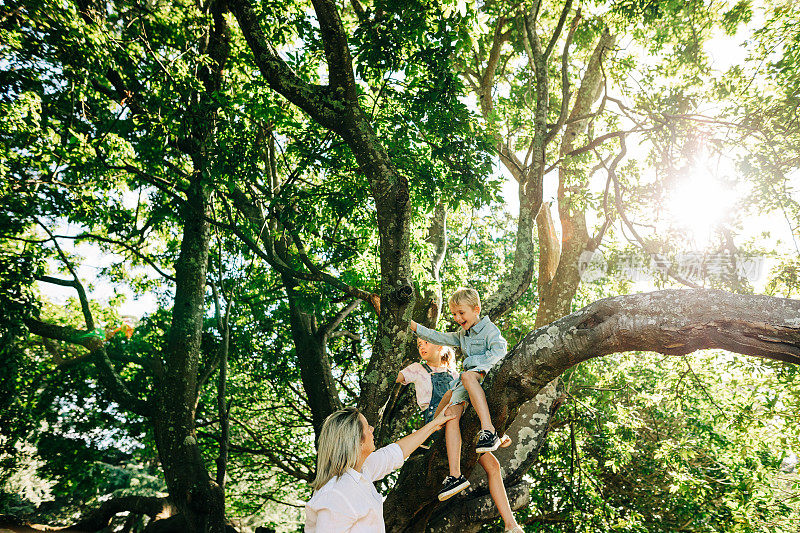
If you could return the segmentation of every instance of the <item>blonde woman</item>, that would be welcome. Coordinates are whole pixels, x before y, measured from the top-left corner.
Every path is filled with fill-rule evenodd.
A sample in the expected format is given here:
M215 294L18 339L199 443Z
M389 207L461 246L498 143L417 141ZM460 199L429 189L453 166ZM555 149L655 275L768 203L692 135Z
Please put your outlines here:
M317 475L312 484L314 491L312 497L306 504L305 533L368 533L385 532L383 513L383 500L373 483L401 466L407 457L435 431L445 424L453 415L441 413L420 429L390 445L376 451L373 436L373 429L362 414L355 408L346 408L330 414L323 424L318 443L317 453Z

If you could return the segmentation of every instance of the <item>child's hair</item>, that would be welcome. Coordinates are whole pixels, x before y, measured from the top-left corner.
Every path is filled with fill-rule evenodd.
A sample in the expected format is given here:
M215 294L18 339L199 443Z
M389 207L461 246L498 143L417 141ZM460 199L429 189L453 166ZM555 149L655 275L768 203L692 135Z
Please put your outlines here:
M440 354L441 362L447 367L452 370L455 370L455 352L452 347L448 346L442 346Z
M336 411L327 417L323 424L318 441L316 476L310 486L315 490L319 490L331 479L342 475L350 468L355 466L360 456L361 450L361 445L364 435L358 409L352 407L349 407Z
M475 289L464 287L458 287L450 297L448 301L448 305L460 305L465 304L474 307L480 307L481 303L478 293Z

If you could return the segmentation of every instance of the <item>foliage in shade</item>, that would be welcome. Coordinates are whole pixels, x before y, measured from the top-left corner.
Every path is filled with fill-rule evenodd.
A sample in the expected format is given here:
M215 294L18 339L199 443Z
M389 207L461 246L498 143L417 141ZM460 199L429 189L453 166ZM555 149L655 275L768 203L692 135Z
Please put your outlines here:
M777 251L773 235L753 236L754 214L780 213L796 240L800 208L794 187L800 156L797 110L800 12L794 4L628 0L567 5L565 27L544 67L550 84L547 94L536 94L538 73L526 54L522 7L505 3L398 1L309 2L115 2L34 0L5 2L0 27L0 513L71 524L86 507L128 495L171 496L184 512L195 497L209 510L222 501L209 481L224 464L224 516L244 532L257 524L298 531L314 470L319 410L364 402L377 415L392 401L380 435L386 442L416 426L412 393L383 384L416 356L403 330L409 317L433 321L430 302L464 284L494 296L515 276L514 260L530 268L551 257L539 235L526 253L519 245L518 224L501 192L505 175L497 152L531 153L542 132L555 135L537 163L524 161L523 204L539 170L546 184L560 182L555 201L563 233L580 218L611 264L608 274L556 297L528 287L496 321L512 347L537 326L537 310L547 307L566 315L598 299L639 289L624 278L624 257L675 256L696 245L686 228L666 218L671 196L702 158L728 161L736 173L722 177L724 187L744 191L706 244L706 253L770 255L779 261L764 289L771 296L796 297L800 248ZM550 421L551 431L526 475L532 505L519 515L530 531L790 531L799 516L797 471L780 470L788 450L800 451L794 415L798 408L797 367L710 352L678 359L634 352L585 362L564 373L565 402ZM321 124L275 89L245 27L242 6L248 7L277 56L323 104L341 113L334 128ZM747 42L748 61L716 74L704 47L712 35L751 27L760 14L764 21ZM617 42L603 57L601 93L587 106L592 115L561 123L563 103L573 104L596 48L611 32ZM352 56L353 86L330 88L342 67L330 53L331 32L320 6L334 6L346 35L344 51ZM488 109L479 95L496 31L504 33ZM542 2L534 30L544 38L555 30L565 3ZM755 289L741 277L719 274L698 281L704 286L748 294ZM440 273L430 266L439 238L431 222L444 207L448 230ZM115 519L114 528L141 532L150 518L138 513ZM153 296L157 305L143 316L130 317L129 297ZM41 320L70 338L46 338L29 332ZM560 50L569 34L565 78L573 89L563 93ZM560 150L590 143L604 135L612 136L592 149L564 155ZM410 304L395 295L406 281L414 285ZM662 272L653 284L671 288L681 281ZM75 296L75 277L89 291L88 303ZM402 475L380 486L384 494L404 483ZM109 382L110 375L125 385L126 402ZM575 140L561 138L564 130L579 122ZM620 162L610 163L622 150L621 137L631 150ZM71 297L51 302L56 284ZM408 260L410 272L386 273ZM407 232L394 231L407 212ZM352 88L354 103L337 93ZM539 116L539 98L550 101Z

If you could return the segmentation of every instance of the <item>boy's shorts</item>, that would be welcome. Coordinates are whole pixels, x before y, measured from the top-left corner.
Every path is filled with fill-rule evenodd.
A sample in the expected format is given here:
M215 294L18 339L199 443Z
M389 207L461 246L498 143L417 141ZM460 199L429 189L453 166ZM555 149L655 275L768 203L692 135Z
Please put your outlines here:
M459 376L457 385L452 388L452 395L449 404L452 405L456 405L462 403L469 403L469 394L467 390L464 386ZM482 382L486 374L485 372L475 372L480 374L479 383L483 383Z

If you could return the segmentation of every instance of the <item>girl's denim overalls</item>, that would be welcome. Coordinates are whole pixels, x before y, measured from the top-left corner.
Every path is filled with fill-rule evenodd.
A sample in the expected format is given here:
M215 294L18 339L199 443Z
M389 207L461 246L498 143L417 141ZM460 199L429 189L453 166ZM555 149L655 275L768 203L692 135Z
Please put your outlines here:
M430 422L433 418L436 410L444 394L448 390L453 379L449 372L433 372L432 368L426 363L421 363L429 374L432 384L432 394L428 408L423 413L424 424Z

